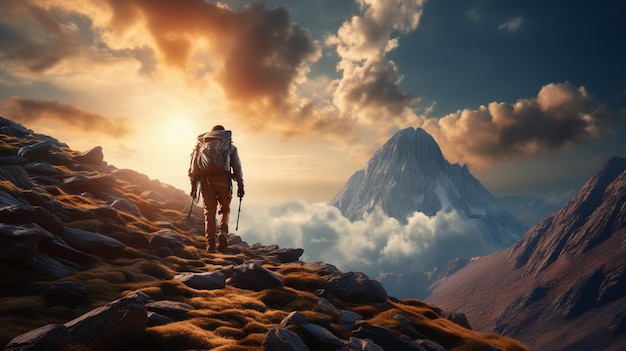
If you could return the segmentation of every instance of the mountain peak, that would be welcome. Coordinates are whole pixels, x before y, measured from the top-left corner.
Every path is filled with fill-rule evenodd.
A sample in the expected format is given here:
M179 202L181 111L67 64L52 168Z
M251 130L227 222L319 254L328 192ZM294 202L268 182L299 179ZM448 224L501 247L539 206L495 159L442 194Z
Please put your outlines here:
M420 165L424 167L428 166L439 167L445 166L446 161L438 145L432 136L423 129L419 128L408 127L397 132L378 150L370 160L365 169L372 167L378 167L377 161L384 161L385 163L394 162L404 165L407 163L412 163Z
M439 213L456 212L473 227L477 227L487 244L482 252L466 253L471 256L483 254L507 247L515 242L526 228L498 204L495 199L469 171L468 167L449 163L444 157L439 146L430 134L420 128L407 128L399 131L377 150L364 168L356 172L334 198L330 201L330 205L337 207L348 218L353 221L360 220L365 215L374 211L377 207L403 224L408 224L408 218L418 212L432 218Z

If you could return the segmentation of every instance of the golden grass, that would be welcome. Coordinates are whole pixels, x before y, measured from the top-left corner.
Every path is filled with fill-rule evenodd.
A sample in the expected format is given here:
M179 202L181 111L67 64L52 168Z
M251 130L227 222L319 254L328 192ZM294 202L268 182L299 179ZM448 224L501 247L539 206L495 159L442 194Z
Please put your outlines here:
M56 195L55 200L66 205L77 208L85 210L90 210L99 204L103 204L103 201L97 201L91 198L86 197L78 195L66 194L61 195L57 196Z
M296 271L286 272L279 270L276 272L283 275L283 284L287 286L297 290L310 291L314 291L324 287L326 280L317 274L313 272L307 271Z
M18 187L12 182L8 180L0 180L0 190L4 191L10 194L15 195L19 193L22 189Z
M302 292L286 287L281 288L267 289L257 293L256 295L260 301L261 301L270 308L291 311L297 310L298 311L314 309L317 305L318 299L315 295L306 292Z
M395 319L396 315L400 314L409 319L414 327L433 341L435 341L451 351L473 350L482 349L489 345L505 350L514 351L522 351L527 350L525 346L517 341L494 334L486 334L467 329L445 318L440 309L428 305L422 302L417 302L413 300L406 303L389 301L393 308L381 312L375 316L367 319L367 321L373 324L378 324L396 330L400 328L400 322Z
M137 349L154 350L178 350L201 349L210 349L227 344L232 343L232 341L221 337L187 322L175 322L167 325L147 328L140 341Z

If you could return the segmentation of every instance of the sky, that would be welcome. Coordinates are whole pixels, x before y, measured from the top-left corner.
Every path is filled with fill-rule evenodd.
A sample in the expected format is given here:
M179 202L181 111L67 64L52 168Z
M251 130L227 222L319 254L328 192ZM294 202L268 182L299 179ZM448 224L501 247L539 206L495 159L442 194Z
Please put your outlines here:
M466 164L474 176L495 196L532 195L548 201L566 201L612 156L626 157L626 53L622 42L626 35L626 4L618 1L378 0L245 1L163 0L4 0L0 2L0 114L40 133L51 135L80 152L102 145L106 162L119 168L130 168L189 192L187 169L195 137L219 123L231 130L243 163L249 224L241 223L246 233L263 223L301 228L313 218L337 219L337 227L357 235L365 230L346 223L327 203L354 172L363 167L373 152L401 128L422 127L435 138L448 162ZM361 255L376 251L379 262L390 241L378 243L372 236ZM263 239L280 237L282 229L268 230ZM302 234L283 242L299 245L306 241ZM396 231L410 238L414 229L398 227ZM292 214L295 207L301 215L280 219L280 213ZM389 223L390 219L369 218L378 223Z

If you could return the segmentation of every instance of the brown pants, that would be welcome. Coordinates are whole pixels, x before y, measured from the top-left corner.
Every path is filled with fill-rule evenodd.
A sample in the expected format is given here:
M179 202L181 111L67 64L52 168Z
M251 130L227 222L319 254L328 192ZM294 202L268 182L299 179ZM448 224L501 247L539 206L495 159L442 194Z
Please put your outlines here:
M230 206L232 195L232 188L230 185L219 183L215 184L204 181L202 183L202 192L204 209L205 225L205 235L208 245L214 246L217 232L219 228L219 234L228 234L229 230L228 228L229 224ZM216 221L216 213L219 214L217 224Z

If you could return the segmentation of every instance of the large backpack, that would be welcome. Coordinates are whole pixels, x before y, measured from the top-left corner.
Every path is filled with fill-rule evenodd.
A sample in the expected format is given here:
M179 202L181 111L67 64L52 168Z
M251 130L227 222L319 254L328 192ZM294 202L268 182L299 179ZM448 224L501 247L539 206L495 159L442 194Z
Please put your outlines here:
M230 131L223 131L218 134L206 133L198 142L192 154L192 158L190 168L190 174L214 174L227 172L230 173L230 156L232 139Z

